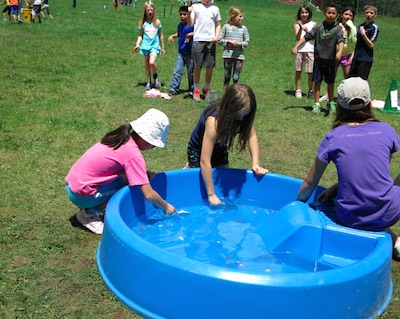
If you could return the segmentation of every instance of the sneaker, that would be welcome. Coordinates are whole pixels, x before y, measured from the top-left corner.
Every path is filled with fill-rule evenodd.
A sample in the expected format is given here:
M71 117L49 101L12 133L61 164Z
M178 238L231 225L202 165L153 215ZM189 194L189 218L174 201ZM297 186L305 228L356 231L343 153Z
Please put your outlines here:
M207 89L203 88L202 91L205 96L205 100L209 101L209 89Z
M146 87L145 85L145 89L149 89L147 90L151 89L151 82L147 82Z
M316 104L314 105L313 105L312 109L312 113L317 114L319 114L321 109L320 105Z
M307 97L312 97L314 94L313 90L309 90L307 94Z
M319 102L329 102L329 100L327 96L325 95L324 95L320 97Z
M400 261L400 245L398 244L396 245L394 245L392 253L392 259L396 261Z
M201 101L200 95L200 91L199 89L195 89L194 92L193 96L193 100L197 102Z
M300 90L296 90L295 95L295 97L299 99L302 98L302 91Z
M169 95L177 95L178 93L178 92L171 90L169 91Z
M335 114L336 114L336 102L333 101L329 103L328 106L330 113Z
M158 77L157 79L156 77L155 82L155 88L160 88L161 87L161 83Z
M89 229L91 231L96 234L102 234L103 232L104 224L100 215L95 213L90 214L86 212L86 209L82 209L82 208L77 212L76 216L77 220L85 227Z

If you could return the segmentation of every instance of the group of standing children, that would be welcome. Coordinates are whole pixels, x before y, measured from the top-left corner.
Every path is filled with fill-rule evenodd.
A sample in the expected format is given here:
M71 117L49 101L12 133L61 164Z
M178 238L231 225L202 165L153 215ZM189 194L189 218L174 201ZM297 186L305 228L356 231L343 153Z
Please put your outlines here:
M184 5L179 8L180 21L177 28L177 32L168 37L168 44L178 37L178 53L172 78L168 92L172 95L178 94L185 66L188 74L188 91L192 93L194 101L201 101L201 92L208 98L214 67L216 62L216 42L224 46L223 54L224 64L224 92L233 77L233 83L238 83L244 59L244 49L249 45L250 39L247 28L242 25L243 17L243 11L235 7L231 7L227 23L221 28L219 8L213 4L211 0L203 0L199 3L188 6ZM158 77L155 61L160 52L165 53L164 40L160 21L156 18L155 7L151 1L144 4L143 14L139 24L140 33L134 49L135 51L139 48L145 59L147 81L145 88L149 89L152 87L159 88L161 83ZM200 92L201 68L205 68L205 78L203 87ZM151 73L153 73L154 87L151 82Z
M370 5L365 5L364 10L366 21L356 29L353 23L355 12L350 6L343 9L338 19L338 7L334 4L328 4L324 11L325 19L322 23L316 24L311 20L312 12L309 5L304 5L299 8L297 15L297 21L294 27L297 42L292 51L295 56L295 84L296 88L295 97L302 98L301 84L301 73L303 65L308 76L308 96L314 95L314 104L311 111L315 114L319 114L321 110L320 102L327 102L327 108L332 113L336 113L336 102L334 102L334 83L339 66L343 67L344 78L351 77L360 77L367 80L372 65L374 44L378 39L378 28L373 20L377 15L377 7ZM327 83L327 93L320 98L322 80Z

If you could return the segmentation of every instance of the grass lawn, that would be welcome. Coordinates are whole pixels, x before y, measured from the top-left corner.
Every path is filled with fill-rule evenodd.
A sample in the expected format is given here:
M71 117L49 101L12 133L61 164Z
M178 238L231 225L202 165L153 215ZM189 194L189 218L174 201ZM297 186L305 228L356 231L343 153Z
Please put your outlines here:
M50 1L50 7L54 20L44 19L43 23L13 25L5 21L0 22L2 57L0 95L0 182L2 193L0 204L0 318L140 318L120 304L105 286L97 270L95 256L100 237L73 226L69 220L77 211L67 198L64 187L64 178L72 164L84 151L112 129L139 116L152 106L166 112L172 122L166 149L156 149L144 153L149 171L162 171L180 168L186 163L186 146L190 133L207 102L196 103L182 95L175 96L170 100L143 98L145 77L143 57L133 51L137 35L137 24L141 14L143 1L139 1L138 10L132 7L112 9L112 2L107 0L108 9L103 9L105 0L77 1L77 8L72 8L72 1ZM294 62L290 51L294 44L293 27L297 6L279 4L272 0L217 1L222 15L222 22L226 21L229 7L234 4L244 8L245 23L249 30L252 43L247 50L241 81L253 87L259 103L255 123L259 139L261 164L273 172L303 178L311 166L320 140L330 128L333 117L325 112L315 115L310 112L313 101L307 98L294 99ZM378 17L377 22L380 28L379 41L376 46L374 63L369 80L373 99L385 100L392 78L400 75L398 19ZM164 1L154 0L162 23L165 39L175 31L179 20L177 0L171 8L170 2L164 7ZM175 61L177 49L175 42L166 46L166 55L157 59L158 72L164 86L161 91L167 92ZM382 318L400 318L400 263L393 263L394 292L390 305ZM222 93L223 72L221 50L218 46L217 62L211 87ZM230 157L232 167L250 168L250 154L233 152ZM376 112L379 119L388 123L400 132L400 115ZM335 181L336 175L334 165L330 164L320 184L327 186ZM395 154L392 163L393 178L399 173L400 156ZM323 19L322 14L314 12L314 20L320 23ZM362 15L356 17L356 25L363 21ZM306 91L306 77L303 75L303 91ZM343 78L341 71L337 78L337 84ZM188 87L184 76L182 89ZM393 229L400 233L400 226Z

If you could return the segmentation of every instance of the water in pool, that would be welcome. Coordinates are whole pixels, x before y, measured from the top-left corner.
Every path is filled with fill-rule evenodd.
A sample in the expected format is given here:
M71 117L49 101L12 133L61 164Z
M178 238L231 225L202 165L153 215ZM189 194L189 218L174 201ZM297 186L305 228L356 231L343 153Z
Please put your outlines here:
M208 206L203 203L189 206L179 207L178 213L171 215L165 215L162 210L154 210L140 216L140 220L135 220L131 226L134 232L147 241L171 253L209 264L226 267L252 273L312 272L326 269L315 261L306 260L287 252L278 253L269 251L263 239L263 233L272 231L268 222L271 215L277 213L277 211L251 206L235 204L234 200L230 200L228 205L215 207Z

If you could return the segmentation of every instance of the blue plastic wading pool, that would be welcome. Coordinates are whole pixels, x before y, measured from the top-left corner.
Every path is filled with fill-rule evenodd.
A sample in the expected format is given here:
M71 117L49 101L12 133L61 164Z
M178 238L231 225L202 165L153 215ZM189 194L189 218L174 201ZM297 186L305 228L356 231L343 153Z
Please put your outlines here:
M186 319L257 318L301 318L310 319L375 318L386 309L392 295L391 272L391 239L387 233L360 231L340 226L320 210L314 210L307 204L295 201L301 180L271 173L261 178L248 171L237 169L214 169L214 176L216 193L227 205L212 208L207 204L205 190L199 169L185 169L158 174L152 181L153 187L176 208L179 214L167 215L144 200L139 189L124 187L110 201L107 207L104 232L96 254L99 271L107 286L121 302L136 313L146 318Z

